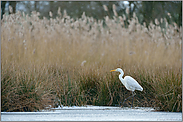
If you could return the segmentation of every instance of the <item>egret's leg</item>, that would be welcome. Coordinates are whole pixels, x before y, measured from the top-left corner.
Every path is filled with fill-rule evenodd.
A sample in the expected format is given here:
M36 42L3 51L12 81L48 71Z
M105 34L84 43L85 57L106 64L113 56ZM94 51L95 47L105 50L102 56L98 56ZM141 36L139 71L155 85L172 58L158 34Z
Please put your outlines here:
M134 96L133 96L132 100L131 109L133 106L133 102Z
M125 101L130 98L134 96L130 96L124 100L122 104L123 106L125 102Z
M134 97L136 94L136 93L132 91L132 96L133 96L132 100L131 109L133 106L133 101Z
M133 96L130 96L124 100L122 104L123 106L125 102L125 101Z
M126 100L132 97L134 97L135 93L136 92L132 92L132 96L130 96L123 101L122 106L124 104ZM133 105L133 100L132 98L132 103L131 108Z

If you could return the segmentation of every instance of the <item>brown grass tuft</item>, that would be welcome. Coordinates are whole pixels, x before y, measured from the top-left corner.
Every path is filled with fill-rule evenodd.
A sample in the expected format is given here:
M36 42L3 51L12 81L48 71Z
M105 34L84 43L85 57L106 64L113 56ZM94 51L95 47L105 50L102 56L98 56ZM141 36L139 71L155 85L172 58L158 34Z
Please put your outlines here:
M120 67L124 70L125 74L134 77L144 88L144 92L137 92L135 100L135 106L146 106L157 107L161 110L176 111L182 111L182 104L181 81L182 77L181 62L181 47L182 31L179 27L165 23L159 23L159 25L150 24L147 29L145 25L140 25L135 14L129 22L128 28L125 27L126 20L126 16L116 16L112 19L106 17L106 21L100 20L97 21L91 17L83 16L75 21L66 14L62 17L60 14L56 19L50 18L50 20L38 18L39 13L33 12L31 16L25 15L18 13L4 16L1 25L1 54L2 58L1 87L1 111L33 111L45 108L49 105L56 106L61 104L66 105L83 105L87 104L100 105L117 105L130 94L119 81L117 74L108 72L115 68ZM161 28L161 24L165 24L166 28ZM127 104L129 106L130 100Z

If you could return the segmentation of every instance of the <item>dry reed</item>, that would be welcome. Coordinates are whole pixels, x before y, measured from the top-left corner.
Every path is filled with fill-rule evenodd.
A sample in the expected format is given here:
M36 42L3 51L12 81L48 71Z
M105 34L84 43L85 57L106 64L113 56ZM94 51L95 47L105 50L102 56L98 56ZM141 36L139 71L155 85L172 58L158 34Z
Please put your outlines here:
M50 105L54 106L63 105L84 105L88 104L99 105L118 105L126 97L130 94L119 81L117 74L108 72L115 68L120 67L124 70L125 74L134 77L144 88L144 92L138 92L134 101L135 106L149 106L158 108L159 110L170 111L182 111L182 86L181 54L181 46L182 32L181 27L177 27L176 24L172 25L168 24L165 18L160 22L156 21L156 25L151 23L147 29L145 25L140 25L135 14L129 22L128 28L125 27L126 16L120 16L116 13L112 20L107 17L102 20L96 20L92 17L88 17L83 13L82 17L75 20L70 17L66 13L62 16L58 10L59 15L55 18L45 19L47 18L39 19L39 13L32 12L31 16L26 15L19 12L15 14L4 15L1 24L1 58L2 63L1 78L1 111L34 111L42 109ZM166 28L160 28L164 24ZM129 105L130 101L126 103Z

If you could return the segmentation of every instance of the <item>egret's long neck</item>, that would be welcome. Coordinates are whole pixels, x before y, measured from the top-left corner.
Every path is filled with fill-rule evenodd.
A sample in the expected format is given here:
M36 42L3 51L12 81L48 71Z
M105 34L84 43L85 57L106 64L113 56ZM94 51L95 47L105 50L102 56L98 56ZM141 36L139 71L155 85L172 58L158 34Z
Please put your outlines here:
M124 73L122 69L118 69L118 70L122 75L123 77Z
M119 75L119 78L124 85L124 79L123 78L124 72L122 70L118 72L122 73Z

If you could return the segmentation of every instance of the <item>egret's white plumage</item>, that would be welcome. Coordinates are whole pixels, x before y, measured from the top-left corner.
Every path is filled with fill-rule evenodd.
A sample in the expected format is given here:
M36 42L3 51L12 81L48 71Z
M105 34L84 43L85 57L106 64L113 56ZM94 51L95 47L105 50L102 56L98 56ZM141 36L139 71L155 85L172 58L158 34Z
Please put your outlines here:
M135 79L130 76L125 76L123 80L123 77L124 73L122 69L120 68L116 68L118 69L112 70L109 72L115 71L120 72L119 78L120 80L127 90L132 91L132 95L134 98L134 91L136 90L143 91L143 88L142 87ZM133 105L133 101L132 99L132 103ZM125 100L126 102L126 99Z
M130 76L125 76L123 82L125 83L123 83L127 90L134 91L136 90L143 91L143 89L135 79ZM122 78L119 79L122 81Z

